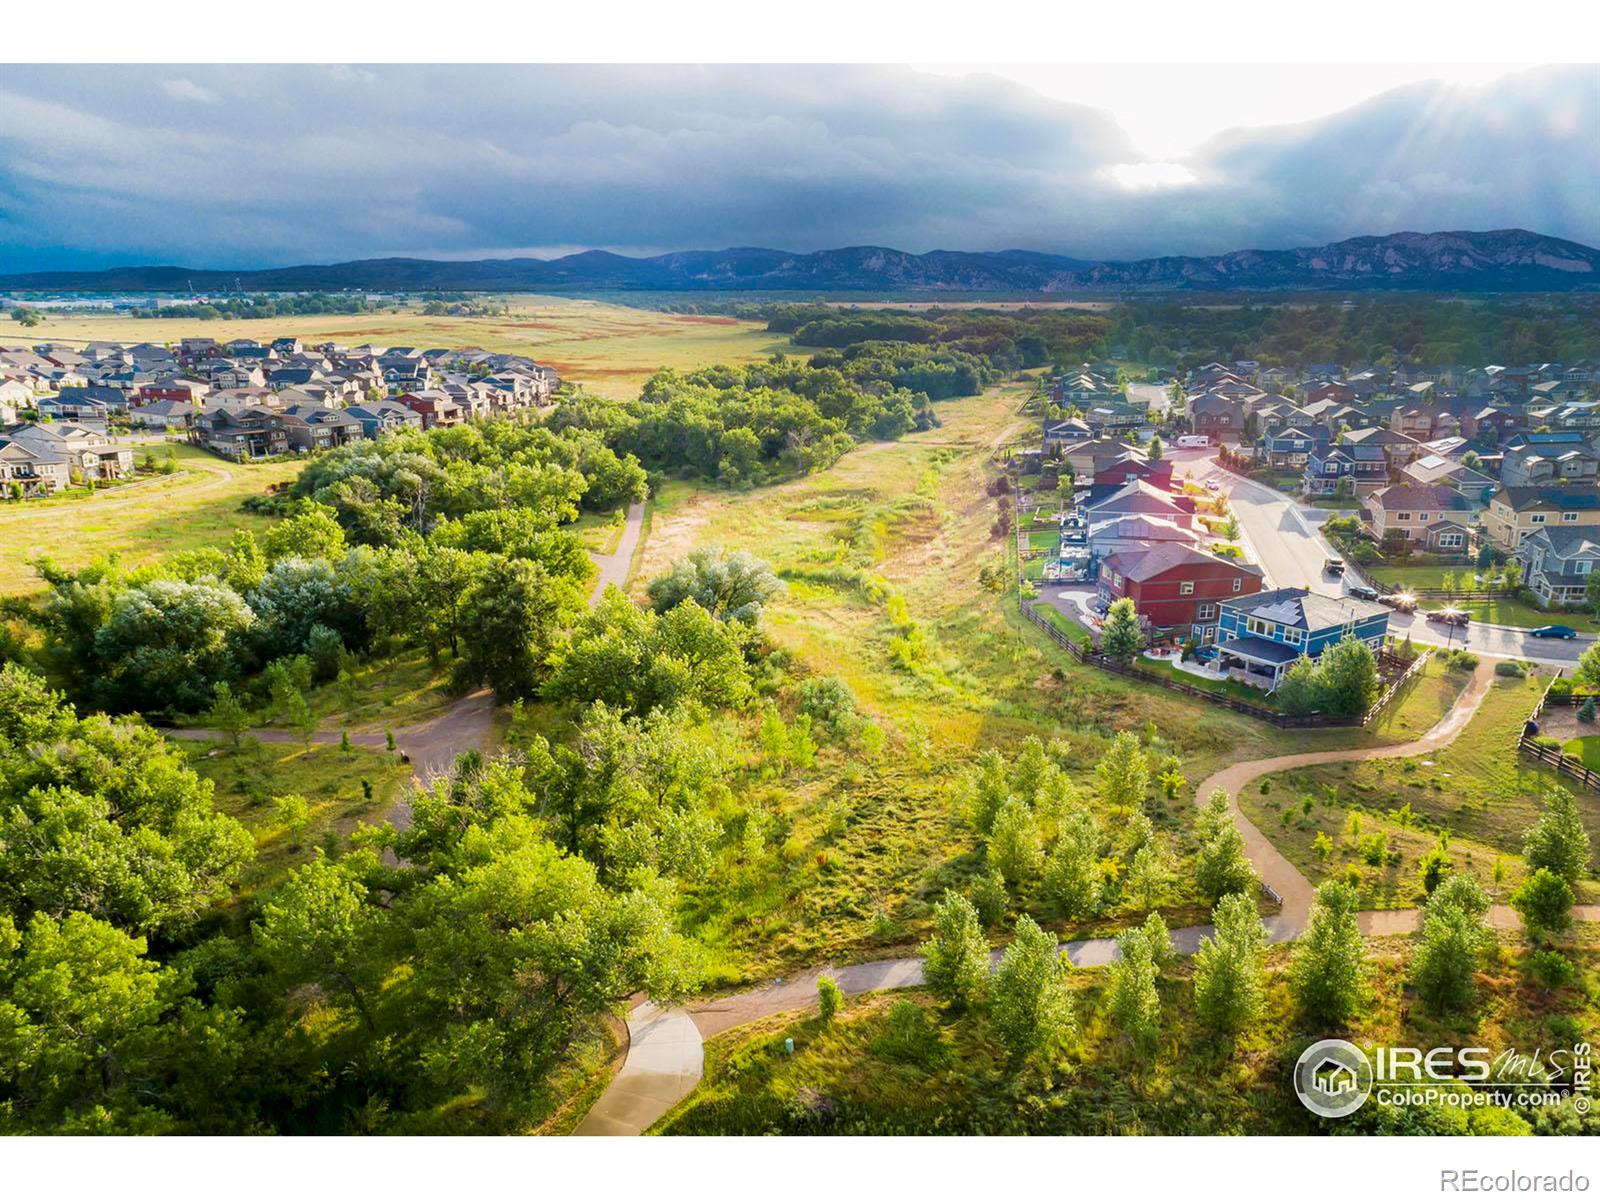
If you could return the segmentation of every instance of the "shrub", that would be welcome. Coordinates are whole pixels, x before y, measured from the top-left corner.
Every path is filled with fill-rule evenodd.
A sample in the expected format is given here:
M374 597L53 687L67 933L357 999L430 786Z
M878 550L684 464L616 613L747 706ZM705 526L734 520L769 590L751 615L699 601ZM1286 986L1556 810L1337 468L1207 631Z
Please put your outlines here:
M871 1043L871 1051L875 1056L893 1061L928 1067L939 1066L949 1057L949 1048L937 1028L920 1005L909 999L900 999L893 1004L887 1014L887 1030Z
M845 682L833 676L808 678L797 689L799 711L812 719L815 723L826 727L836 733L847 733L857 720L856 702L852 692Z
M1557 678L1549 685L1548 694L1553 697L1560 698L1571 697L1573 690L1573 682L1567 678Z
M1495 667L1495 672L1497 676L1524 678L1527 673L1524 664L1513 660L1498 662Z
M824 1022L831 1021L843 1005L844 995L836 980L825 975L819 977L817 983L819 1007L819 1016Z
M1594 697L1588 697L1578 709L1576 716L1577 720L1586 724L1591 724L1595 723L1597 715L1596 701Z
M1523 962L1524 970L1543 987L1551 990L1566 986L1572 982L1576 974L1574 964L1561 953L1551 950L1537 950L1527 956Z
M1445 663L1448 670L1467 671L1475 670L1479 661L1476 655L1464 650L1452 650L1445 653Z

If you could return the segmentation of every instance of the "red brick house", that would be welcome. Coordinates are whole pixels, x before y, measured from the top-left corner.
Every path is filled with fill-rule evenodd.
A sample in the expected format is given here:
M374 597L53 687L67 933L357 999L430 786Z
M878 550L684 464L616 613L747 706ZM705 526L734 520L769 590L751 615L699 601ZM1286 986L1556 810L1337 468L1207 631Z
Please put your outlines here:
M1222 602L1261 591L1263 574L1259 567L1224 558L1171 541L1141 550L1123 550L1105 557L1099 565L1098 592L1108 601L1127 597L1133 600L1136 609L1153 627L1172 630L1180 636L1206 642L1214 641Z

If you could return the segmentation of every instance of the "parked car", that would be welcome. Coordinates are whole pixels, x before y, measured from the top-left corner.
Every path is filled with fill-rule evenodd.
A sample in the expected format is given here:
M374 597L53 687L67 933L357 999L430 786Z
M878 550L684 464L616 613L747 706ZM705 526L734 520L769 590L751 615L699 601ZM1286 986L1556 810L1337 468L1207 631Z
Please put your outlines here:
M1345 564L1342 559L1335 557L1331 557L1325 560L1324 569L1325 573L1337 575L1342 575L1345 569Z
M1410 593L1399 592L1378 596L1378 602L1403 613L1411 613L1415 612L1417 605L1416 597Z
M1368 601L1378 601L1380 597L1376 589L1365 585L1357 584L1350 584L1346 589L1348 594L1355 598Z
M1446 608L1426 613L1426 620L1453 626L1466 627L1470 620L1469 614L1459 609Z
M1547 638L1572 639L1578 636L1576 631L1570 627L1558 624L1553 624L1531 629L1530 633L1532 637Z
M1213 479L1208 479L1204 481L1204 486L1207 490L1214 491L1220 491L1220 486L1217 480Z

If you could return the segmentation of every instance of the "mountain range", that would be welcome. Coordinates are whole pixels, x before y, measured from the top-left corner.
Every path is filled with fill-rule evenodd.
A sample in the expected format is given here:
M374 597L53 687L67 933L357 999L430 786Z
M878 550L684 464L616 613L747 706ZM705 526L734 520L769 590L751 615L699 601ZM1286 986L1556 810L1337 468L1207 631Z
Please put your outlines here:
M1537 292L1600 289L1600 251L1576 242L1512 229L1362 236L1315 247L1285 250L1243 250L1212 257L1172 256L1129 261L1090 261L1022 250L987 252L934 251L922 254L869 246L801 253L755 248L678 252L637 259L596 249L553 259L519 258L460 261L390 258L245 271L194 269L176 266L136 266L106 270L0 275L0 289L65 291L256 292L289 291L714 291L1065 294L1080 292L1366 291Z

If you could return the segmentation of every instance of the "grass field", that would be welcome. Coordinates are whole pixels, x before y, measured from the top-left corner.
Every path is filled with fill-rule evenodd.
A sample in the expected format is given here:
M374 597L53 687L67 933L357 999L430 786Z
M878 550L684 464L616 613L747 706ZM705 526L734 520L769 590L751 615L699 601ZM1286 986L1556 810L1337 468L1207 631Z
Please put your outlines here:
M1013 429L1024 388L1011 386L939 406L943 427L894 442L861 446L825 472L746 494L671 482L659 492L634 591L694 546L713 544L750 551L772 562L789 590L767 606L763 624L800 673L840 677L888 737L881 753L826 738L815 770L751 783L748 798L769 813L769 859L686 892L686 924L711 950L731 982L834 956L875 958L913 944L925 934L931 905L946 887L965 888L982 866L981 849L953 812L954 784L979 752L992 747L1014 755L1028 734L1054 744L1094 805L1092 768L1115 731L1155 729L1154 755L1177 754L1189 779L1200 779L1225 762L1305 748L1373 744L1375 735L1356 730L1282 732L1250 718L1082 666L1017 612L1015 591L989 592L978 584L979 569L1013 562L1015 537L991 535L997 502L984 491L993 473L988 449ZM1152 800L1152 818L1174 855L1176 880L1162 907L1174 924L1202 918L1182 864L1193 849L1188 795L1173 806ZM897 592L928 647L927 659L914 669L896 664L891 645L899 631L886 610L888 594ZM1064 934L1115 927L1138 915L1125 904L1088 926L1063 924L1031 884L1022 887L1014 902ZM1101 812L1112 831L1127 814Z
M1456 869L1473 873L1489 890L1506 896L1525 874L1520 856L1523 835L1536 818L1542 790L1558 784L1572 789L1592 838L1600 842L1600 798L1515 752L1516 738L1548 680L1536 676L1523 680L1497 678L1477 714L1454 743L1431 756L1308 767L1267 777L1239 796L1240 807L1313 882L1354 871L1358 876L1366 907L1407 907L1419 901L1418 859L1447 832ZM1380 834L1399 861L1368 862L1369 840ZM1600 895L1600 887L1591 880L1580 883L1580 899ZM1320 833L1333 844L1325 858L1313 848ZM1495 880L1497 861L1502 878Z
M1600 622L1591 614L1583 612L1548 611L1520 599L1507 596L1484 600L1459 601L1455 605L1467 611L1475 621L1529 628L1535 628L1549 624L1563 624L1581 632L1590 633L1600 632ZM1448 570L1461 580L1464 576L1470 586L1475 567L1448 568L1433 566L1398 567L1379 566L1368 569L1370 575L1377 581L1404 588L1438 588L1442 586L1442 577ZM1421 604L1424 609L1443 607L1446 602L1441 599L1429 599Z
M378 823L395 803L411 778L411 769L385 752L354 747L346 752L335 745L270 743L248 738L237 750L221 741L177 741L193 768L214 784L216 807L241 822L256 838L257 856L239 881L235 903L225 909L226 920L243 920L254 896L275 886L295 866L311 859L329 831L345 836L361 822ZM308 821L298 830L285 821L274 803L276 796L301 795L309 806ZM371 783L372 797L366 797L361 781Z
M26 560L46 553L65 567L76 568L103 554L119 553L127 564L139 564L186 549L225 545L235 529L246 528L261 532L272 520L239 511L243 498L264 492L269 485L292 478L302 468L300 463L235 464L188 446L176 446L179 472L100 492L86 498L20 502L0 505L0 595L29 593L41 586Z
M873 994L849 1000L831 1023L810 1014L778 1015L714 1037L705 1046L705 1077L697 1089L651 1130L660 1135L889 1134L1325 1134L1329 1127L1303 1109L1292 1088L1292 1063L1304 1047L1330 1032L1293 1014L1285 979L1289 949L1275 946L1268 953L1267 1012L1236 1040L1220 1037L1201 1028L1194 1013L1190 963L1179 963L1158 983L1162 1027L1154 1051L1138 1051L1105 1019L1104 969L1070 971L1077 1031L1054 1071L1010 1070L982 1007L961 1015L946 1012L925 990ZM1359 1044L1423 1045L1467 1044L1500 1048L1571 1043L1576 1032L1595 1027L1594 985L1600 960L1589 932L1567 949L1578 971L1575 985L1547 993L1526 976L1521 945L1505 940L1478 977L1479 1011L1475 1018L1438 1019L1423 1010L1406 987L1407 939L1389 938L1373 943L1370 995L1353 1027L1339 1031ZM893 1007L917 1005L921 1019L899 1027L914 1032L891 1037ZM1345 1132L1372 1132L1379 1105L1371 1101ZM1505 1131L1492 1114L1460 1118L1476 1132Z
M528 355L595 392L624 399L634 398L649 375L663 366L686 369L718 363L734 364L765 358L776 352L795 352L786 335L768 333L760 323L719 316L676 315L586 300L541 296L509 297L510 313L497 317L426 317L416 310L351 316L313 316L231 321L144 319L115 315L50 316L28 335L33 342L102 340L170 342L186 336L265 339L293 334L309 342L334 340L353 345L367 342L428 348L477 346L487 350Z

